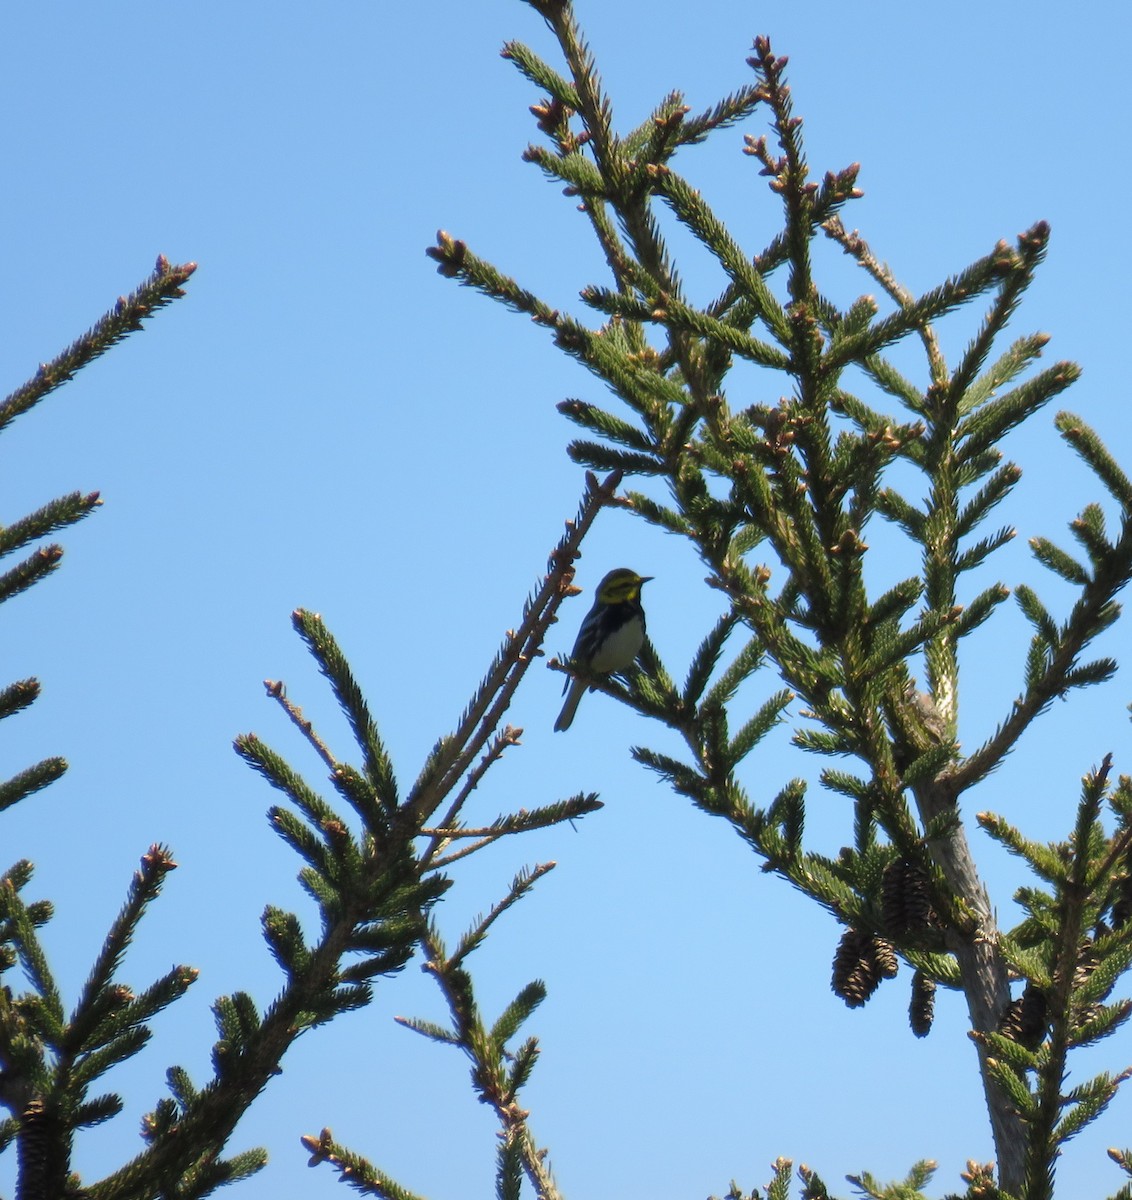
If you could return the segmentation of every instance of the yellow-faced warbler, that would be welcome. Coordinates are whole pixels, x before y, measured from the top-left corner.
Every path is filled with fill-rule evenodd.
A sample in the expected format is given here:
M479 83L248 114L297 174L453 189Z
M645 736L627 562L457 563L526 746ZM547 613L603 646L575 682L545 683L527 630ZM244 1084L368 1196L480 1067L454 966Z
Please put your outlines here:
M593 606L583 621L571 655L571 662L591 673L608 674L623 672L632 665L641 649L645 635L645 617L641 602L641 587L653 577L642 577L627 568L612 570L599 584ZM589 685L575 678L567 680L564 688L569 694L553 728L557 731L569 728L583 694Z

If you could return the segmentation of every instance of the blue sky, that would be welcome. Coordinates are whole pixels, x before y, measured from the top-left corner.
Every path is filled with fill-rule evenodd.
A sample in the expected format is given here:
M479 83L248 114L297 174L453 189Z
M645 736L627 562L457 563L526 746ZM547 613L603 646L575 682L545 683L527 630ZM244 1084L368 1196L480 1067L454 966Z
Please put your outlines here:
M170 1062L205 1076L213 996L244 987L266 1004L279 982L257 929L265 902L302 909L293 860L262 819L274 796L231 753L232 736L253 728L317 782L320 768L261 691L264 677L281 678L342 756L348 735L288 620L296 605L322 612L352 660L403 776L411 779L435 738L452 726L578 501L582 476L562 452L571 431L553 407L567 395L602 403L602 390L532 325L437 276L422 252L442 226L556 305L579 312L578 288L603 277L583 219L519 154L537 134L527 108L540 97L497 52L512 37L552 52L542 22L519 0L429 4L24 4L6 12L3 60L2 378L14 388L148 273L157 254L201 263L186 297L4 434L0 518L7 522L63 491L101 489L105 507L66 535L63 571L5 608L5 680L36 674L45 696L1 731L0 775L57 752L72 762L65 780L3 816L5 857L39 864L31 891L58 904L45 940L73 997L146 846L169 841L181 865L145 923L124 975L138 986L180 961L202 969L191 995L161 1019L151 1049L119 1073L127 1114L83 1139L75 1165L95 1177L137 1150L136 1120L159 1098ZM440 918L452 936L496 899L521 864L555 858L560 867L496 929L474 967L489 1012L537 976L551 992L532 1024L544 1051L526 1100L566 1195L688 1197L764 1183L778 1154L809 1163L836 1187L850 1170L898 1177L916 1157L940 1160L936 1192L955 1189L965 1160L992 1156L959 997L940 997L935 1031L921 1043L906 1030L908 972L852 1013L827 988L838 927L759 866L727 828L695 813L628 760L634 742L672 750L663 733L591 696L568 736L552 735L559 677L535 671L510 717L528 733L479 800L481 815L597 789L607 808L579 825L496 848L460 868ZM1062 401L1097 426L1123 463L1132 462L1125 383L1128 159L1120 134L1129 116L1128 13L1121 5L826 5L578 1L621 127L636 124L674 86L697 111L746 81L751 37L766 32L786 55L815 172L859 161L865 198L845 214L912 290L923 290L1043 217L1054 227L1050 254L1010 332L1050 331L1047 360L1076 359L1086 375ZM488 1193L495 1145L488 1112L473 1099L463 1059L393 1025L394 1013L442 1016L427 980L412 966L368 1008L301 1042L232 1145L267 1144L273 1161L242 1195L343 1195L329 1169L306 1172L298 1136L326 1126L413 1189L435 1197ZM969 806L1002 811L1041 839L1064 834L1081 775L1109 749L1128 772L1127 674L1058 707ZM688 548L614 513L588 539L578 581L587 590L613 565L657 576L647 594L652 639L678 674L715 611ZM1097 492L1051 430L1052 409L1009 446L1027 474L1008 519L1023 533L986 579L1035 580L1024 537L1054 536ZM685 168L753 253L777 231L778 212L740 138L764 128L759 117L688 153ZM963 722L972 741L1002 716L1019 686L1025 631L1012 614L971 646ZM1106 1195L1120 1184L1102 1149L1125 1142L1132 1102L1124 1096L1060 1166L1065 1195ZM784 730L749 767L756 802L821 765L793 753ZM815 789L809 809L817 846L836 853L850 816ZM976 837L1000 915L1009 922L1017 867ZM833 251L820 261L840 299L871 289ZM1093 1061L1120 1070L1132 1056L1126 1030ZM587 595L551 635L551 652L568 650ZM716 277L691 257L682 271L707 296ZM976 313L943 328L945 347L963 344ZM733 403L768 398L736 376Z

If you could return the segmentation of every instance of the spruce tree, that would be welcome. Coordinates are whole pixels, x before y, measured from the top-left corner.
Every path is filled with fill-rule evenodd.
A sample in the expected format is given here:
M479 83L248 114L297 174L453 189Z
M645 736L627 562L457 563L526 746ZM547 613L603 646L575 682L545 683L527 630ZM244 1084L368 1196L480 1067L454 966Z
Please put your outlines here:
M528 0L556 35L565 71L515 42L503 52L543 95L531 109L541 137L524 155L577 201L603 252L611 280L581 290L596 322L558 311L443 230L429 252L442 272L546 326L556 346L600 378L617 402L612 407L565 400L559 410L582 430L568 450L578 464L641 481L618 497L623 508L691 543L728 606L679 682L650 644L629 679L592 683L678 733L688 748L683 759L640 745L632 754L705 813L726 819L770 870L823 906L845 928L832 962L832 991L851 1007L862 1006L903 960L912 970L909 1022L917 1037L928 1034L938 987L964 994L997 1154L995 1178L1003 1196L1050 1197L1056 1160L1067 1140L1104 1111L1125 1075L1103 1072L1071 1089L1065 1083L1069 1053L1107 1038L1127 1020L1131 1002L1111 995L1132 956L1128 913L1131 779L1114 776L1111 754L1085 775L1075 818L1062 843L1038 844L998 814L977 811L977 789L1055 700L1113 677L1116 661L1089 650L1121 612L1116 598L1132 572L1132 484L1082 417L1060 411L1055 427L1095 475L1098 495L1070 524L1072 551L1037 533L1029 543L1038 562L1075 590L1069 611L1055 614L1035 588L967 583L1016 533L990 520L1022 476L999 445L1078 378L1072 362L1037 368L1046 335L1003 336L1046 251L1050 230L1042 221L921 295L911 294L841 214L858 197L856 164L812 178L782 58L760 37L748 62L754 79L699 114L670 92L641 126L622 132L568 0ZM745 137L745 149L782 203L782 227L753 252L739 244L674 163L679 150L761 110L772 134ZM1018 697L973 746L959 746L960 646L1013 596L1033 630ZM752 795L750 757L769 730L791 720L798 749L830 759L819 780L853 808L854 841L831 858L806 844L806 784L787 780L775 796ZM972 820L1029 865L1035 881L1015 896L1027 916L1012 929L1000 928L968 838ZM670 212L726 275L727 286L706 306L689 299L657 210ZM880 292L838 307L816 276L812 249L817 239L832 239ZM882 591L870 585L869 526L893 525L905 538L906 578ZM956 361L946 359L936 328L956 309L982 303L983 321ZM761 668L776 671L784 687L750 715L735 700L741 684ZM738 361L764 369L765 385L728 390L728 373ZM911 340L921 345L924 384L898 366L893 353ZM971 1168L970 1194L993 1194L989 1173ZM918 1164L899 1194L917 1193L931 1173ZM869 1195L883 1194L865 1175L855 1181ZM826 1194L806 1176L805 1195ZM1128 1152L1111 1154L1128 1171Z
M445 232L429 250L440 271L531 318L610 391L609 406L569 399L559 408L581 431L569 452L588 471L581 505L459 719L417 768L396 769L349 661L320 617L300 608L292 621L342 710L356 746L347 759L334 751L278 680L266 685L326 778L321 790L257 735L238 736L235 752L283 798L268 819L302 864L299 879L318 921L268 903L261 926L282 981L265 1007L242 990L214 1001L217 1037L206 1079L175 1065L144 1124L139 1151L103 1180L80 1180L70 1169L74 1138L122 1109L120 1096L96 1090L106 1072L144 1046L152 1018L187 991L197 973L182 965L137 990L121 977L125 952L175 860L163 844L148 849L79 997L63 998L36 931L53 916L49 902L27 898L32 864L19 860L4 873L0 1008L0 1142L18 1156L20 1197L199 1197L256 1172L263 1151L226 1151L237 1124L300 1036L362 1006L415 956L438 985L450 1023L405 1017L404 1025L468 1057L474 1091L499 1119L497 1196L560 1194L522 1097L540 1052L525 1026L547 992L535 979L497 1013L484 1013L468 963L494 927L554 864L527 869L450 945L433 916L462 859L512 834L563 824L601 807L589 792L473 823L464 806L519 739L505 714L568 595L583 538L604 507L615 506L689 543L724 610L678 672L650 642L625 677L586 676L577 663L550 661L677 735L683 755L637 745L633 757L706 815L723 818L754 853L753 863L819 904L842 928L830 953L831 1002L861 1008L896 976L909 988L908 1036L929 1037L940 989L963 997L996 1150L995 1164L970 1163L963 1177L968 1200L1051 1198L1057 1158L1075 1134L1102 1115L1126 1075L1117 1068L1067 1086L1072 1053L1101 1042L1126 1022L1132 1003L1116 994L1132 955L1132 783L1111 756L1081 746L1083 782L1062 841L1039 843L1002 816L980 810L979 788L1056 701L1111 678L1117 665L1092 646L1119 617L1118 594L1132 573L1132 484L1086 421L1066 411L1054 418L1062 439L1096 476L1097 499L1070 522L1071 550L1034 531L1032 553L1074 596L1064 607L1032 586L970 585L1015 534L991 518L1023 478L1001 443L1076 380L1072 363L1040 367L1045 335L1003 336L1046 251L1050 230L1041 222L920 296L910 292L842 216L858 195L856 165L812 179L782 59L764 37L754 43L750 80L700 114L671 92L640 127L621 131L568 0L527 0L554 32L563 61L552 65L516 42L504 54L539 91L531 111L541 138L525 155L577 203L604 255L609 277L584 289L589 321L558 311ZM747 136L746 151L782 204L782 223L755 248L741 247L675 165L681 148L761 113L771 134ZM959 744L961 649L968 636L1000 619L1013 602L1032 627L1018 694L995 725ZM159 260L155 275L0 406L1 429L180 292L193 269ZM852 812L853 842L830 854L810 844L803 779L768 782L755 765L767 734L786 723L799 753L819 755L821 788ZM54 571L62 552L41 540L93 512L99 496L75 493L4 527L4 551L26 555L0 579L2 600ZM975 825L1027 864L1033 880L1015 895L1025 918L1002 928L972 849ZM400 1200L414 1194L327 1129L303 1137L308 1154L361 1193ZM706 306L688 296L662 229L673 217L729 280ZM878 293L839 307L819 280L813 246L824 239L841 248ZM869 539L881 527L901 537L907 566L901 582L877 588ZM896 1184L850 1175L855 1190L872 1197L922 1197L934 1165L921 1160ZM0 788L6 808L57 779L67 764L55 757L30 766ZM939 329L953 313L976 303L985 315L957 359L944 356ZM781 1158L764 1190L727 1192L783 1200L795 1187L793 1163ZM12 716L37 699L38 682L24 679L3 688L0 716ZM746 684L762 671L782 685L750 712ZM814 1171L798 1168L801 1197L832 1195ZM758 366L762 385L728 384L735 363ZM918 375L904 366L909 343L923 355ZM1132 1179L1132 1151L1109 1152Z

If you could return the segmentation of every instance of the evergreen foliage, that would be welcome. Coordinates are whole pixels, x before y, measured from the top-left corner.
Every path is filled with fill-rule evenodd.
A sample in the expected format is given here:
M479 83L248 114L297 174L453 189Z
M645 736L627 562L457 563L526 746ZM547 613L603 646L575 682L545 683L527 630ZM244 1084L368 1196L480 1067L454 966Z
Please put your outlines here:
M602 483L590 475L579 512L553 551L546 571L453 730L440 738L411 786L403 786L345 656L318 615L298 609L293 624L337 698L357 746L356 764L337 758L277 681L266 681L267 694L291 717L327 774L331 797L316 790L283 757L252 733L236 738L235 751L284 798L267 812L270 824L301 861L298 882L315 903L319 921L309 930L296 913L269 903L262 914L262 933L284 979L278 993L263 1009L243 990L214 1000L216 1032L208 1079L198 1084L183 1065L167 1070L167 1093L143 1119L141 1151L102 1180L83 1181L70 1169L74 1139L83 1130L119 1114L121 1097L90 1090L112 1067L136 1054L149 1041L151 1020L196 981L196 969L179 965L139 992L120 979L123 960L143 915L175 863L167 846L151 846L69 1016L36 931L52 917L51 904L22 898L34 869L20 860L0 878L0 975L20 968L29 986L22 991L6 980L0 991L0 1100L10 1115L0 1126L0 1148L16 1143L19 1200L76 1196L105 1200L166 1196L190 1200L256 1173L267 1159L261 1148L222 1155L241 1117L277 1073L287 1050L300 1035L371 1001L373 990L423 948L459 1019L453 1039L482 1056L484 1094L508 1113L512 1132L500 1164L514 1188L517 1169L540 1161L513 1098L534 1067L538 1047L529 1038L510 1060L507 1045L544 995L541 983L527 986L489 1028L478 1023L470 982L460 963L482 942L492 924L554 864L518 875L503 901L475 923L448 957L428 914L452 882L444 868L505 837L581 818L601 807L595 796L584 794L501 815L484 827L469 827L461 818L466 800L523 731L501 723L511 698L533 661L561 602L572 593L573 560L598 511L612 500L621 477L616 473ZM174 267L161 258L153 276L0 408L16 416L140 323L141 318L178 295L195 266ZM21 549L92 512L99 498L76 493L0 530L3 553ZM49 783L67 769L64 759L51 757L0 785L0 807L6 807ZM5 576L4 598L28 587L57 565L63 551L51 545ZM17 714L38 697L38 681L22 680L0 691L0 716ZM353 1170L351 1155L319 1151L351 1178L373 1179L391 1195L410 1195L372 1168Z
M856 164L812 179L782 57L756 39L749 82L697 116L673 91L639 127L622 134L568 0L527 0L554 31L564 62L557 69L517 42L503 53L543 94L530 110L543 140L524 156L575 201L592 228L612 278L581 290L596 325L556 310L444 231L429 251L441 273L531 317L611 391L610 409L571 398L559 410L582 431L569 452L589 473L581 507L457 722L409 777L395 765L346 656L318 615L297 609L292 623L336 697L356 744L350 762L334 753L277 680L265 683L327 776L321 789L252 732L235 739L236 753L280 795L268 822L301 861L298 878L318 914L313 923L268 903L261 928L282 980L266 1005L241 990L213 1002L217 1035L206 1080L171 1066L136 1155L100 1181L80 1181L70 1167L75 1137L121 1112L121 1097L95 1088L107 1071L145 1046L153 1018L187 991L197 972L180 965L138 991L120 978L126 951L175 860L162 844L148 849L77 999L68 1009L38 938L52 906L25 898L33 867L18 860L0 878L0 1128L0 1148L14 1144L23 1198L201 1198L260 1169L262 1150L225 1153L238 1123L299 1036L359 1007L419 953L447 1005L448 1023L406 1018L405 1026L468 1057L473 1090L499 1121L496 1191L501 1200L560 1194L521 1097L540 1055L527 1026L547 989L534 979L495 1015L482 1012L468 963L496 923L554 864L526 869L449 950L433 916L457 862L504 837L576 819L601 807L590 793L504 813L484 826L464 823L465 802L522 734L503 720L566 595L582 540L603 506L616 505L691 543L723 605L683 672L670 669L650 642L626 677L586 680L680 737L681 756L638 745L632 756L706 814L727 820L760 862L830 913L844 929L832 954L831 991L855 1008L910 966L910 1031L929 1036L939 987L964 993L998 1161L966 1165L966 1200L1050 1200L1057 1160L1076 1133L1101 1116L1130 1072L1102 1071L1069 1088L1069 1054L1105 1041L1132 1016L1132 1000L1115 994L1132 963L1132 778L1113 775L1111 755L1087 775L1065 840L1040 844L995 813L978 813L977 825L1027 865L1034 879L1015 896L1025 916L1011 929L1000 928L968 842L965 796L993 771L1055 699L1112 677L1116 663L1092 646L1121 615L1117 596L1132 575L1132 483L1083 419L1062 411L1055 427L1096 478L1099 496L1070 524L1073 552L1040 535L1030 541L1035 559L1073 593L1063 613L1030 586L970 588L963 576L993 561L1015 532L990 520L1022 478L999 444L1076 380L1072 363L1039 368L1045 335L1000 342L1045 254L1050 230L1041 222L918 297L908 292L840 216L858 193ZM773 135L746 138L746 152L782 203L782 226L756 251L741 247L675 165L679 150L761 111ZM959 745L959 645L1013 597L1033 630L1016 699L970 751ZM150 279L0 405L0 429L178 295L194 268L160 260ZM813 849L806 830L807 783L791 778L763 798L749 794L751 756L772 730L790 721L797 749L822 756L821 785L852 809L854 839L835 858ZM20 593L59 566L61 548L38 542L93 512L99 496L74 493L0 529L0 554L26 554L0 577L0 599ZM326 1130L302 1138L311 1158L366 1195L406 1200L416 1195ZM668 215L690 232L728 282L702 306L687 295L663 231ZM839 307L815 277L815 242L836 244L883 294ZM878 594L870 580L869 524L888 523L905 541L905 578ZM831 1197L818 1174L781 1157L750 1200ZM858 1193L881 1200L922 1198L936 1165L924 1160L888 1185L864 1171L847 1178ZM943 355L936 323L976 301L986 311L954 364ZM53 782L67 763L50 757L0 785L0 809ZM728 370L737 360L755 364L778 399L727 393ZM24 679L0 689L0 718L36 701L38 682ZM890 357L908 341L923 349L927 386L914 383ZM743 685L760 671L774 671L783 685L751 712ZM897 488L913 473L926 485L918 501ZM1132 1180L1132 1151L1110 1150L1112 1161Z
M937 986L965 992L998 1156L996 1179L971 1168L968 1196L1050 1197L1055 1161L1066 1141L1105 1109L1125 1075L1102 1074L1066 1092L1067 1053L1109 1035L1126 1020L1129 1002L1110 998L1127 965L1128 779L1110 784L1110 759L1087 777L1075 827L1062 844L1038 846L1002 819L982 813L979 824L1027 862L1041 884L1018 895L1027 917L1013 930L999 929L968 842L962 798L997 767L1053 699L1112 677L1116 662L1088 651L1121 612L1116 597L1132 575L1132 487L1095 432L1070 412L1055 418L1059 433L1091 470L1118 528L1109 533L1102 504L1091 503L1070 526L1077 554L1040 535L1030 542L1035 559L1075 591L1069 611L1059 616L1032 586L1012 591L1033 632L1017 699L970 752L958 745L959 643L991 618L1012 593L1000 582L972 593L962 576L991 562L1016 531L988 523L1022 476L998 446L1078 378L1073 363L1035 367L1049 338L1035 333L998 345L1045 254L1050 231L1043 221L918 297L907 291L840 214L858 195L856 164L812 179L782 59L760 38L749 61L756 80L696 119L677 92L666 96L643 125L622 135L568 0L529 0L555 34L566 70L545 64L528 48L511 42L503 53L547 95L530 109L546 141L524 155L580 202L614 281L580 290L598 325L556 311L446 232L429 251L444 273L546 324L558 346L595 374L624 409L568 400L559 408L583 433L569 448L577 463L640 477L649 489L625 491L621 506L692 544L728 608L695 655L681 693L652 645L629 683L609 682L604 690L681 734L689 754L683 759L640 745L633 755L705 812L726 818L771 869L820 904L845 927L833 963L832 990L852 1007L863 1005L903 959L914 968L909 1018L914 1034L928 1034ZM740 246L674 163L679 148L760 108L770 117L771 137L747 136L745 148L782 202L782 229L754 253ZM743 761L798 700L804 707L793 740L803 751L855 760L855 770L826 767L821 782L852 805L856 840L834 861L806 846L804 783L795 779L762 804L747 794ZM699 306L687 295L665 237L661 208L683 225L729 281L711 302ZM813 246L830 239L885 293L886 311L868 294L842 310L816 279ZM889 523L907 540L907 579L877 596L869 587L868 525ZM950 314L977 301L986 306L981 323L954 364L945 359L935 326ZM750 717L733 712L739 683L761 668L775 669L786 686ZM777 404L727 392L728 370L738 359L759 365ZM851 1181L867 1196L919 1196L931 1169L919 1163L903 1183L883 1187L864 1173ZM921 345L928 385L913 383L888 355L908 340ZM919 473L927 494L915 501L894 482ZM848 367L875 385L876 398L851 385ZM803 1179L803 1195L825 1195L824 1186Z

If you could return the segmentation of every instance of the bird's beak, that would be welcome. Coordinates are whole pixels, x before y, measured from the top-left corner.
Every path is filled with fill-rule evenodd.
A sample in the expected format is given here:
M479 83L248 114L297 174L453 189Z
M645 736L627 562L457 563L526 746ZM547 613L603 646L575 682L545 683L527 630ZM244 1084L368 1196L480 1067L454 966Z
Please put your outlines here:
M642 584L648 582L654 579L656 577L639 577L638 583Z

